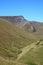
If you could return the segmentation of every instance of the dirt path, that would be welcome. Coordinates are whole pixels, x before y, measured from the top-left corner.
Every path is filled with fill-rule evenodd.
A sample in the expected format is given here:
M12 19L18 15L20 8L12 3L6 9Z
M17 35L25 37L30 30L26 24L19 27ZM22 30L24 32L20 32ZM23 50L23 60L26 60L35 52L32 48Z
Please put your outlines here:
M35 48L36 45L35 45L37 42L36 43L33 43L25 47L22 49L22 53L19 54L16 61L18 61L22 56L25 55L27 52L29 52L29 51L31 48ZM38 41L39 42L39 41Z

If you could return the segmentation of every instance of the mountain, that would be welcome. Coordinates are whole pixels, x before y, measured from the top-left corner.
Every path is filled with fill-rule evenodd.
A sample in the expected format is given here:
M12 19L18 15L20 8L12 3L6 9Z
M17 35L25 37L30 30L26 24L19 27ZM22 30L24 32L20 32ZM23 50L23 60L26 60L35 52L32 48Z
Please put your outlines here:
M27 22L26 18L25 20L23 16L3 16L1 17L0 15L0 18L5 19L9 21L17 26L21 28L22 27L23 27Z
M22 16L0 16L0 65L43 65L43 23L33 21L29 21L27 20Z
M26 31L31 32L35 32L39 33L40 32L41 34L41 30L43 33L42 29L43 31L43 23L38 22L34 21L29 21L22 16L0 16L0 18L4 19L10 22L20 28Z
M0 19L0 65L14 65L14 61L15 61L18 55L21 51L21 49L27 45L28 45L36 41L38 39L35 37L36 36L30 33L29 34L26 32L20 29L15 26L10 22L9 22L6 20Z

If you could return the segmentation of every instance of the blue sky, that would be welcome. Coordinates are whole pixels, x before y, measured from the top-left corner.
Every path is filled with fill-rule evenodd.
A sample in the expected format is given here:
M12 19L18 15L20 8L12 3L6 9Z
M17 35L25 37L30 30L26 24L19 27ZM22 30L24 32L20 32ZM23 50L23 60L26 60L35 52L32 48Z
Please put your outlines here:
M27 20L36 21L43 22L43 0L0 0L0 16L16 16L20 15L24 16Z

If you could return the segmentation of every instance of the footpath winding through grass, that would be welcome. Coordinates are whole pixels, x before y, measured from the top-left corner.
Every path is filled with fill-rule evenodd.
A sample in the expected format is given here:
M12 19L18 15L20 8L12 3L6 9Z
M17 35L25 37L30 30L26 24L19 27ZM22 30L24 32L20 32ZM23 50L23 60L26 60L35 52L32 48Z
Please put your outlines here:
M28 45L22 49L22 51L18 56L16 61L18 61L21 57L22 59L22 56L26 54L28 52L30 52L28 51L32 48L35 48L36 47L36 43L40 42L38 41L35 43L31 43L33 44Z

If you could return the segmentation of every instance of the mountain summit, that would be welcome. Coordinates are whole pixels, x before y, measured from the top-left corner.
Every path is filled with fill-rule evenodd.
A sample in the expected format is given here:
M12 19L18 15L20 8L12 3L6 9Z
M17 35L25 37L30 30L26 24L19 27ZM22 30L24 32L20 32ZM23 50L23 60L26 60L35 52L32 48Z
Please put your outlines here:
M26 31L30 32L41 32L43 30L43 23L38 22L34 21L29 21L22 16L0 16L0 18L1 18L10 22L14 25ZM41 31L40 31L40 30L41 30Z
M22 16L0 16L0 18L5 19L9 21L17 26L21 28L22 27L27 23L27 20Z

